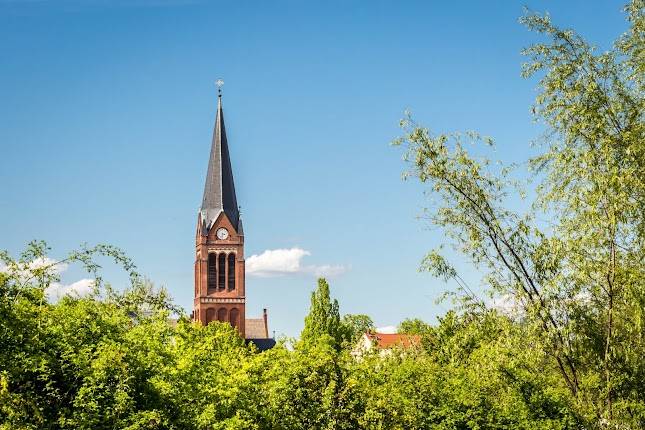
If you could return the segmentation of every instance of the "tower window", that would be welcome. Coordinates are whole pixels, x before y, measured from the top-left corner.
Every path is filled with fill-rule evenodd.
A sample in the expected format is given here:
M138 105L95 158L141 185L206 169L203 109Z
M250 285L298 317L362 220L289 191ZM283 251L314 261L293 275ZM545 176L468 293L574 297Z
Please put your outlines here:
M225 264L226 266L226 256L224 253L220 253L218 257L218 286L219 290L223 290L225 289L226 281Z
M213 291L217 288L217 255L213 253L209 253L208 256L207 284L208 291L209 293Z
M235 269L236 267L235 262L236 256L232 253L228 255L228 290L231 291L235 289Z
M217 313L217 320L222 322L226 322L227 320L227 309L225 308L220 308Z

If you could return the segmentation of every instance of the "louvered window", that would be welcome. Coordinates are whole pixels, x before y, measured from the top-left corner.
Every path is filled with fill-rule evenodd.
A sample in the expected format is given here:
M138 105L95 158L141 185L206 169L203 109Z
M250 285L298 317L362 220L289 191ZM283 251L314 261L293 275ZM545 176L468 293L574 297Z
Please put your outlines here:
M216 290L217 286L217 255L213 253L209 253L208 256L207 286L209 294L210 293Z
M231 291L235 289L235 254L231 253L228 257L228 290Z
M226 256L224 253L220 253L218 257L218 288L219 290L223 290L225 289L226 281L225 264L226 266Z

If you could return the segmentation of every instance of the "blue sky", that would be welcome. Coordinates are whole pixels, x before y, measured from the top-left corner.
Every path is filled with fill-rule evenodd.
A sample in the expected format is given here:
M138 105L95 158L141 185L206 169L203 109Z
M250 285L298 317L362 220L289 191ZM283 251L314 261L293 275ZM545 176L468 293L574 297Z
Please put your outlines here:
M300 248L311 255L300 255L301 269L285 276L247 278L247 316L259 316L263 307L268 307L271 329L290 336L299 334L315 281L315 268L328 265L344 268L329 281L344 313L368 313L379 326L395 325L408 316L432 321L449 307L434 300L448 285L416 270L423 255L442 241L442 233L417 219L424 204L423 187L402 180L401 151L388 143L399 134L398 121L409 108L417 120L436 131L477 130L497 140L496 156L507 162L523 160L529 152L529 142L541 133L529 114L537 83L520 78L521 49L538 39L517 23L525 4L535 11L549 11L556 23L572 27L603 48L626 29L621 1L549 1L443 2L345 1L215 2L179 0L79 1L0 0L0 176L2 209L0 213L0 247L16 253L31 239L46 239L58 258L81 243L109 243L123 248L154 283L166 286L178 303L190 312L193 291L194 229L205 176L216 104L215 79L224 78L224 108L239 201L243 209L247 257L268 250ZM480 277L473 268L454 259L466 278L476 286ZM118 286L126 281L122 273L107 264L106 277ZM72 268L64 273L64 281L71 284L84 276Z

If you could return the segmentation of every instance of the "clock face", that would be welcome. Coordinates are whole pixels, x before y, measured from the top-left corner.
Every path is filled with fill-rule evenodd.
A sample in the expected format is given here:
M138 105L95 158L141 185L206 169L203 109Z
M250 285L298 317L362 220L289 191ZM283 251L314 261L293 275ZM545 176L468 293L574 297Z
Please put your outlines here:
M219 228L216 233L217 238L221 240L224 240L228 238L229 234L226 228Z

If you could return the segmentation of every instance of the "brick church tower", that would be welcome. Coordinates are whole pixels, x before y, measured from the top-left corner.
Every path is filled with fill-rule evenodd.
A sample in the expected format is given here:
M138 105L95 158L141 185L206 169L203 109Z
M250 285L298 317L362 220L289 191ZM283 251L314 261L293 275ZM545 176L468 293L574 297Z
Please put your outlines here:
M221 91L219 90L217 111L202 203L197 217L194 302L193 319L205 325L213 321L227 322L237 329L240 335L248 341L253 342L261 351L275 346L275 340L269 337L267 312L265 308L261 318L246 319L244 235L236 194L223 113Z
M202 204L197 220L195 273L195 290L193 318L205 325L212 321L225 321L237 328L241 336L245 337L245 281L244 236L234 185L233 174L227 140L220 92L218 96L218 102L216 118Z

